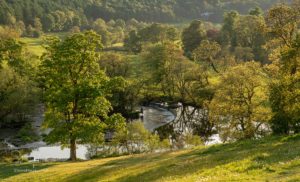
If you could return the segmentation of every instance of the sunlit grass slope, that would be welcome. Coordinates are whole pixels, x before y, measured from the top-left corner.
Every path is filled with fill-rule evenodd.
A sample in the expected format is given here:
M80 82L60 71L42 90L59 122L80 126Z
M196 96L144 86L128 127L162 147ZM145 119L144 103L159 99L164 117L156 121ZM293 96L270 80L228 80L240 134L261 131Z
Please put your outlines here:
M41 56L43 54L44 50L44 48L42 46L42 42L43 42L42 38L31 38L23 37L25 38L21 38L21 40L24 44L25 43L27 50L32 54L36 56Z
M21 42L25 43L27 50L31 53L36 56L41 56L45 50L44 49L42 46L43 42L43 39L47 36L56 36L60 38L62 38L66 37L69 33L65 32L60 32L62 33L49 33L42 36L38 38L35 38L23 37L19 40L21 40Z
M0 180L17 182L30 181L91 181L119 181L123 182L128 181L134 182L155 181L184 181L188 182L195 181L300 181L300 136L294 136L292 137L272 137L261 140L250 140L236 143L206 147L201 147L190 150L185 150L160 154L149 154L94 160L85 162L63 163L35 164L34 168L31 164L15 165L0 165ZM36 171L22 173L27 169Z

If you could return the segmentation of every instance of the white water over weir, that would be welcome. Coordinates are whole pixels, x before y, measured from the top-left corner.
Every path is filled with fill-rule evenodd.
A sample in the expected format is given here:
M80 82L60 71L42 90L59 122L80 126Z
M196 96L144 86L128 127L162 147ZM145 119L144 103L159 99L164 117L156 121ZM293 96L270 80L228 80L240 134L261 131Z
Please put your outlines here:
M158 107L143 107L143 122L146 129L150 131L154 131L156 129L169 123L174 121L176 117L174 114L166 109Z

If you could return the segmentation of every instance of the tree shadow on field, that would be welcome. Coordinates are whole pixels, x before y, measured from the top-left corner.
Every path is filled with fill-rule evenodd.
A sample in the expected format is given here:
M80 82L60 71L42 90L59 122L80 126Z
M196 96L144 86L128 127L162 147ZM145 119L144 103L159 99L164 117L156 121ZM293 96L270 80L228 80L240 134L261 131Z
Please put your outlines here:
M85 180L90 181L100 181L102 180L109 181L109 175L114 177L112 181L130 182L143 181L154 181L172 176L180 178L196 172L200 172L208 169L212 169L218 166L225 165L234 162L240 161L246 158L252 161L251 166L239 172L246 172L276 163L289 161L296 158L300 155L300 140L294 141L285 141L284 143L277 137L269 137L268 139L258 140L251 140L221 145L217 145L202 149L187 151L182 151L178 153L168 153L151 155L147 155L117 160L112 161L101 165L97 165L90 169L81 172L71 177L67 178L67 181L81 181ZM291 151L292 142L297 144L297 150ZM270 169L263 168L267 172L275 172Z
M37 171L45 169L53 166L57 164L51 163L37 163L15 164L10 164L0 163L0 181L5 179L8 178L25 173L37 172Z

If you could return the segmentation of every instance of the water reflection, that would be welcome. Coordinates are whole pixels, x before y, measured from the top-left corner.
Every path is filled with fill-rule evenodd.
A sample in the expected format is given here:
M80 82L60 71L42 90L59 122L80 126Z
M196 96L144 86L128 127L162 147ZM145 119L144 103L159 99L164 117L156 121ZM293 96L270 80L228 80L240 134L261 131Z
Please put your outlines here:
M143 107L143 117L142 121L146 129L157 132L161 138L167 138L175 140L179 137L186 132L192 132L204 138L205 144L208 145L219 143L221 142L219 136L215 133L213 125L209 122L208 117L208 112L202 109L195 108L190 106L182 106L175 109L171 109L169 110L165 108L154 106L150 107ZM63 149L59 146L48 146L43 142L39 142L32 144L28 144L22 147L31 148L32 152L27 156L35 159L33 160L65 160L69 158L70 152L68 148ZM89 158L88 146L82 145L78 145L77 152L77 158L85 160Z
M28 155L25 157L34 158L34 160L65 160L69 158L70 154L70 150L67 148L62 149L60 146L48 146L43 142L35 142L37 143L29 144L28 144L22 147L27 148L33 148L32 152ZM166 109L161 108L157 107L143 107L143 118L142 122L147 130L152 131L156 129L173 121L175 118L174 114ZM77 157L84 160L89 159L89 157L88 146L82 145L78 145L77 148Z
M155 130L159 135L162 139L170 138L171 140L175 141L179 139L183 134L188 133L192 133L199 136L203 139L206 144L212 144L221 143L219 136L217 133L213 124L209 119L209 114L208 110L202 108L198 108L190 106L182 106L172 110L173 113L177 113L174 121L166 125L160 127Z

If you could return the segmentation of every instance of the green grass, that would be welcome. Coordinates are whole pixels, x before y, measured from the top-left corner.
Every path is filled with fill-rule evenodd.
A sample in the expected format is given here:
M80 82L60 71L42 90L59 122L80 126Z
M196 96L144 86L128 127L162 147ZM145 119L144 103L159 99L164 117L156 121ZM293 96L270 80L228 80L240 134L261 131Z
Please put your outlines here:
M35 38L23 37L19 40L21 40L21 42L25 43L26 47L27 48L29 52L38 57L42 55L45 50L44 49L42 46L43 42L43 38L46 36L56 36L62 39L68 35L70 33L66 32L63 32L59 33L49 33L42 36L38 38Z
M41 56L43 54L44 50L44 48L42 46L42 42L43 42L42 38L31 38L23 37L25 38L21 38L21 42L25 43L27 50L31 53L36 56Z
M291 137L271 137L261 140L251 140L229 144L210 146L212 147L200 147L189 150L184 150L159 154L149 154L94 160L84 162L68 163L35 164L35 171L22 173L15 169L32 169L31 164L16 165L0 164L0 181L11 181L15 182L34 181L103 181L140 182L155 181L184 181L188 182L197 181L291 181L300 181L300 135Z

